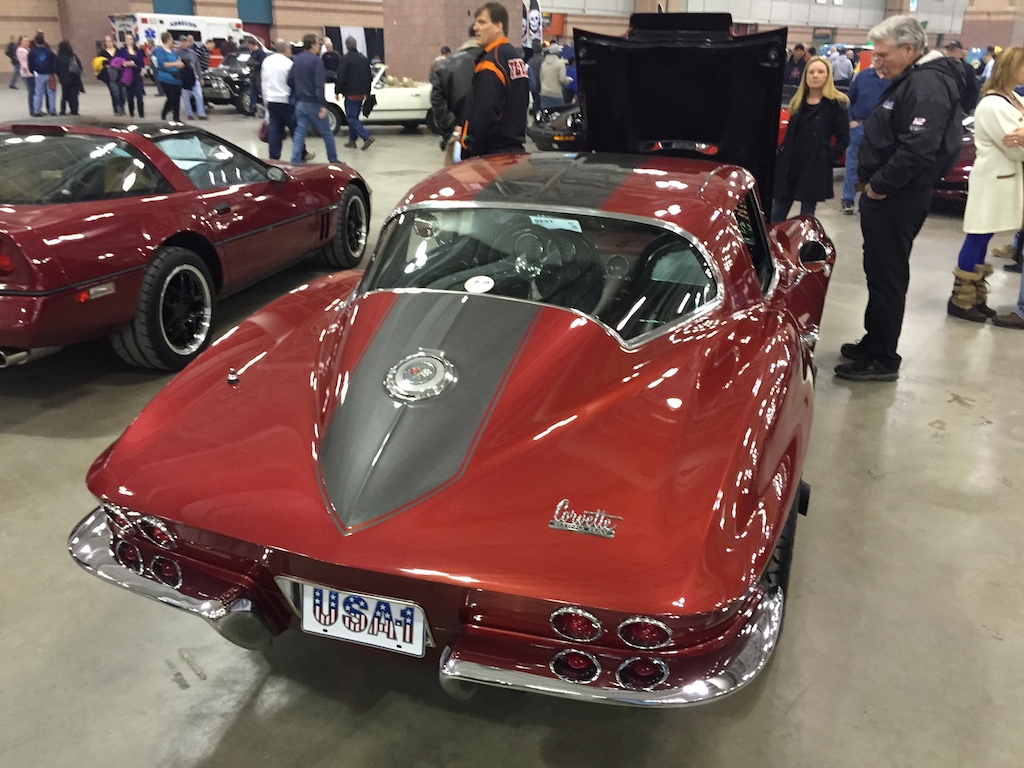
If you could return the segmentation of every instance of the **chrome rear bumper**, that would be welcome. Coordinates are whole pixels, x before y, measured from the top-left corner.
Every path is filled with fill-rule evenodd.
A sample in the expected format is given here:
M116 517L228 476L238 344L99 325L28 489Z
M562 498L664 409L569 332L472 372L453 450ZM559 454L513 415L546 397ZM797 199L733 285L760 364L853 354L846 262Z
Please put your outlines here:
M201 600L189 596L165 584L147 577L121 564L113 555L113 536L102 508L97 508L74 528L69 538L68 545L70 554L80 566L97 578L143 596L203 618L219 633L231 642L248 649L257 649L268 646L274 635L266 626L252 600L235 592L230 597Z

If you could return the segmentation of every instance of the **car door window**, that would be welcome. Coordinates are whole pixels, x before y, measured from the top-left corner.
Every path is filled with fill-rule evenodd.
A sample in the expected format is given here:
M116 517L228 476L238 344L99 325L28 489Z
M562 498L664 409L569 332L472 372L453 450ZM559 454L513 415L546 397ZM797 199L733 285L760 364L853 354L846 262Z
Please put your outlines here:
M762 291L767 293L775 276L775 265L767 239L763 216L754 191L749 191L736 207L735 216L739 230L753 263Z
M211 135L198 133L171 135L157 139L155 143L185 174L196 187L203 190L262 182L268 179L267 166L239 149Z

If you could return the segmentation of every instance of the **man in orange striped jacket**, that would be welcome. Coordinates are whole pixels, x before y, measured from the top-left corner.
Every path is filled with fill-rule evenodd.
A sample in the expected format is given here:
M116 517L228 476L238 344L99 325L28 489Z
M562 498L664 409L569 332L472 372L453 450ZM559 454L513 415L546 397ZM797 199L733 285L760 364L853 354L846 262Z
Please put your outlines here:
M523 59L507 39L508 13L504 6L497 2L488 2L475 13L474 34L478 44L484 49L477 59L461 138L462 158L508 152L524 152L529 87L527 67Z

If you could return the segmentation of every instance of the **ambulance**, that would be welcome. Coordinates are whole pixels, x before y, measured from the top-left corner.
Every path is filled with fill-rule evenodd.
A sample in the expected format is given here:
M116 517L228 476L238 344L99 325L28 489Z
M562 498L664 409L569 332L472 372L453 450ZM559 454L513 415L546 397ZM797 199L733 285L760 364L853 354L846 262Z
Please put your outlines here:
M197 42L203 43L212 39L219 49L222 42L230 35L236 44L240 44L244 33L241 19L152 13L110 15L111 31L118 43L123 41L124 34L129 32L133 33L138 43L151 47L160 44L160 36L167 30L176 40L188 34L193 35ZM220 54L211 54L211 67L217 66L221 60Z

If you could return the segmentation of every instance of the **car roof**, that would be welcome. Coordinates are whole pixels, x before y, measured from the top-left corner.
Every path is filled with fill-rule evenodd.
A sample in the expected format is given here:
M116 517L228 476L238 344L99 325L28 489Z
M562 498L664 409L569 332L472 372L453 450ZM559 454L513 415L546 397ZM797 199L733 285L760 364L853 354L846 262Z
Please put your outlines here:
M196 133L203 132L201 128L168 122L151 121L147 122L138 122L113 118L93 118L86 117L59 124L22 122L11 122L0 125L0 130L8 131L18 134L26 134L33 133L45 135L113 135L122 136L126 134L142 136L148 139L153 139L165 135Z
M589 153L540 153L486 157L449 166L413 188L399 205L399 210L416 205L461 205L502 206L615 214L669 223L711 243L727 223L719 211L734 209L747 190L756 186L751 173L737 166L687 158Z

